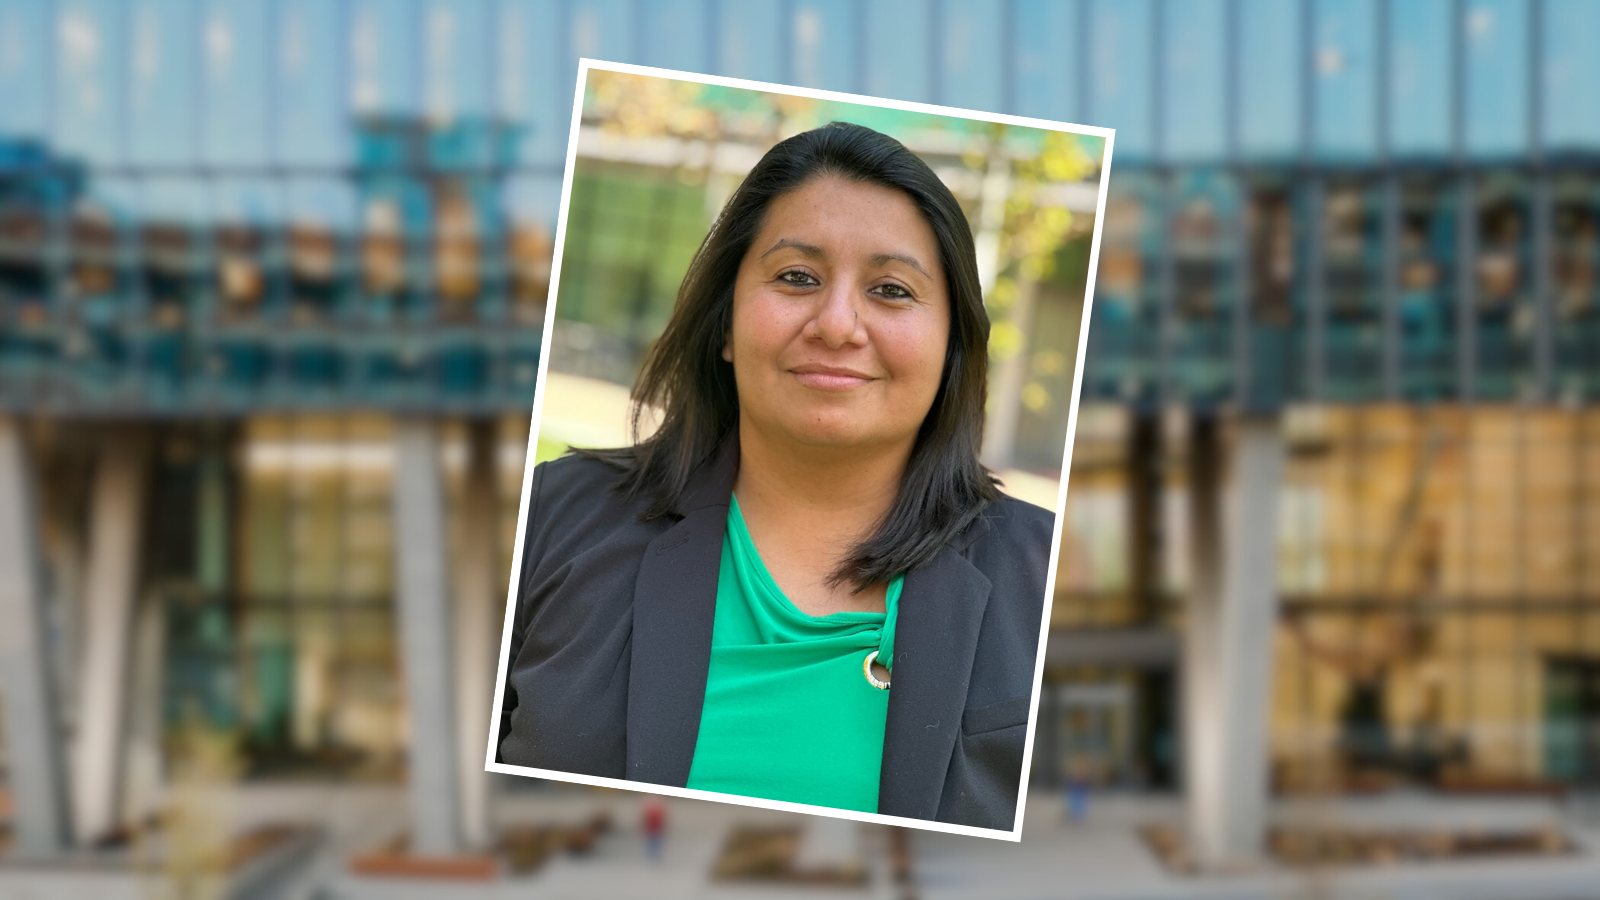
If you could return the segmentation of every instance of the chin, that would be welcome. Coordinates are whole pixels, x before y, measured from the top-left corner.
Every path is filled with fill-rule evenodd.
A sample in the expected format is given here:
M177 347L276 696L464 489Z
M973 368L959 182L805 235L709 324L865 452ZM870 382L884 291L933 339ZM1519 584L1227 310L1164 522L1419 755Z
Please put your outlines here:
M862 427L863 423L858 416L839 421L794 423L788 430L791 436L796 442L806 446L839 448L871 445L882 441L882 436Z

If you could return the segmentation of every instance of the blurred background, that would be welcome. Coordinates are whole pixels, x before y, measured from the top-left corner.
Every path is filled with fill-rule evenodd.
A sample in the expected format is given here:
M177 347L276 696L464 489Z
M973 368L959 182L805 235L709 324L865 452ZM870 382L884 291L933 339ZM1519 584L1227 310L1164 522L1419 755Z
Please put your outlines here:
M1600 874L1600 345L1600 5L1567 0L0 0L0 896L690 896L764 893L944 897L1292 896L1591 897ZM638 796L481 772L578 56L646 64L1117 128L1022 844L1018 845L672 800L657 862ZM618 94L585 107L579 140L596 173L575 183L562 302L551 370L619 390L718 199L773 139L828 111L778 107L681 118L671 95L631 105ZM1070 403L1072 346L1081 309L1096 153L1057 147L1063 168L1034 167L1009 137L980 129L919 144L991 238L994 390L986 456L1016 486L1059 477L1047 436ZM601 239L601 220L627 222L626 239ZM575 425L558 442L603 442Z

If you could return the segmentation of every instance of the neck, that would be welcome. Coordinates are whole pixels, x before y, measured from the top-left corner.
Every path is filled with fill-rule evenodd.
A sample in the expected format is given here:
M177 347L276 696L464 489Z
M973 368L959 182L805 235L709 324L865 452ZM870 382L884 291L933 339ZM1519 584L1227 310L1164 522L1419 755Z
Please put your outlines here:
M739 426L740 464L734 487L741 509L786 530L793 527L808 528L827 523L821 532L853 541L865 536L895 502L913 444L841 448L805 446L764 435L742 417Z

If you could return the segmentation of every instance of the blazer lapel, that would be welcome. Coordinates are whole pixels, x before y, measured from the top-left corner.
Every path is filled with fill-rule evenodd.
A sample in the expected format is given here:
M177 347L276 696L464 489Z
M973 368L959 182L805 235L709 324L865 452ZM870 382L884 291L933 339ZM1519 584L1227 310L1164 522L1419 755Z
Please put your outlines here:
M647 545L635 584L626 730L627 780L681 787L687 784L696 744L708 673L723 539L734 480L738 470L738 442L736 433L719 447L714 457L695 474L677 509L683 518Z
M883 749L878 813L922 819L935 819L950 762L959 733L981 624L991 590L990 580L960 554L968 540L947 545L930 563L906 573L894 638L894 659Z

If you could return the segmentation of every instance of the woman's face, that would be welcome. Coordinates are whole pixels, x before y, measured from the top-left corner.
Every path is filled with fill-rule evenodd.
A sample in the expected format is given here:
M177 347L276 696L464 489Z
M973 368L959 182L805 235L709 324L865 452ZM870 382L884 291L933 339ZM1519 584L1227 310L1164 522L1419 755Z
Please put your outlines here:
M764 225L744 257L735 282L731 332L722 354L734 367L742 420L768 437L810 446L863 447L904 444L908 452L939 388L950 328L950 302L934 233L910 198L894 189L823 175L769 203Z

